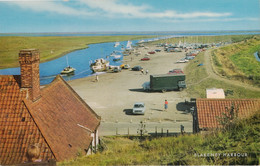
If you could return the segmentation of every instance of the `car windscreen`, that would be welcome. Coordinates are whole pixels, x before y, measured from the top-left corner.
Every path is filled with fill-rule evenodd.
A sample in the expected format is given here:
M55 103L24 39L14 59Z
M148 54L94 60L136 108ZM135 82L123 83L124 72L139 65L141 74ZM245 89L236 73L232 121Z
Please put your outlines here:
M136 108L138 108L145 107L141 104L135 104L134 107Z

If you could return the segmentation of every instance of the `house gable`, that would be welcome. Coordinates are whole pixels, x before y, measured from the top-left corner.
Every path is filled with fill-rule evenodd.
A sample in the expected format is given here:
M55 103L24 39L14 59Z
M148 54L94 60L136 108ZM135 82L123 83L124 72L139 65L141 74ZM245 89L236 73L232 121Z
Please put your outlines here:
M91 131L94 132L96 131L100 123L100 117L96 115L92 109L83 101L63 79L58 75L53 82L41 90L41 98L34 102L30 100L25 100L26 106L30 107L30 112L46 139L57 159L59 161L76 157L78 152L87 151L92 142ZM90 130L86 130L86 128Z

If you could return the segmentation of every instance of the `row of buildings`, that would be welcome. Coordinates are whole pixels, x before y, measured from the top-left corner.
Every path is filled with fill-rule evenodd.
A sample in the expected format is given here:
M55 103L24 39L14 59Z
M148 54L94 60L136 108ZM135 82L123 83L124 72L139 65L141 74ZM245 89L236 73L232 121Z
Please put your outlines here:
M75 158L79 154L91 154L96 148L99 143L98 133L98 129L100 125L101 117L96 114L70 86L65 82L61 76L57 76L51 83L43 88L40 87L39 66L40 55L38 50L34 49L20 50L19 59L21 70L21 75L0 75L0 165L21 164L32 160L34 156L30 156L30 147L38 147L38 153L36 157L42 161L46 161L50 160L61 161ZM249 116L260 109L260 99L196 99L193 117L193 128L194 132L198 132L202 130L206 130L213 128L220 127L217 117L222 115L225 110L232 105L239 108L239 117Z

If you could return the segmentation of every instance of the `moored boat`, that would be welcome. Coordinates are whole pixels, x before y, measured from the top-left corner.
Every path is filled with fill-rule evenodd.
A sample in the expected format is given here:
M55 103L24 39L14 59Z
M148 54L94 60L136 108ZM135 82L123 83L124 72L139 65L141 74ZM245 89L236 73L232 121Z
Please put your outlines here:
M59 73L63 74L70 75L74 74L74 72L76 69L70 66L69 67L68 56L66 56L67 66L68 67L66 67Z
M114 47L116 47L120 45L119 41L118 43L117 41L114 45Z
M64 74L69 75L74 74L74 72L76 69L72 67L68 66L69 67L65 67L61 72L61 74Z
M95 72L107 71L109 67L109 61L106 60L102 58L98 59L96 59L95 62L90 64L91 69L94 73Z

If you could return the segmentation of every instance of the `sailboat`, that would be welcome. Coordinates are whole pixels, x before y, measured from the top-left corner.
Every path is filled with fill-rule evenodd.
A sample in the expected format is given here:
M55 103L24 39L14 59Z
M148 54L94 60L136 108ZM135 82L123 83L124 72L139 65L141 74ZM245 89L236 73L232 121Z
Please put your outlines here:
M128 41L126 46L126 50L132 50L132 41Z
M71 75L75 73L74 72L76 69L70 66L69 65L68 60L68 56L66 56L67 65L68 66L64 68L61 72L61 74Z

